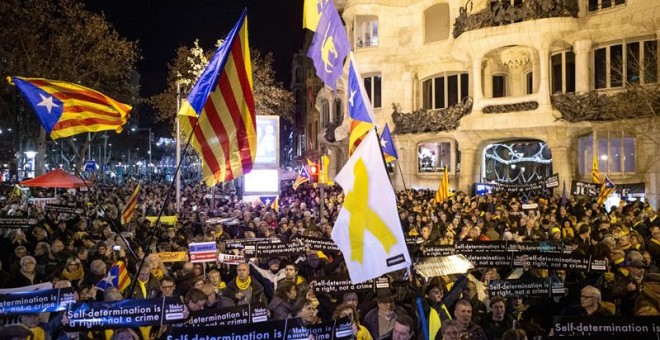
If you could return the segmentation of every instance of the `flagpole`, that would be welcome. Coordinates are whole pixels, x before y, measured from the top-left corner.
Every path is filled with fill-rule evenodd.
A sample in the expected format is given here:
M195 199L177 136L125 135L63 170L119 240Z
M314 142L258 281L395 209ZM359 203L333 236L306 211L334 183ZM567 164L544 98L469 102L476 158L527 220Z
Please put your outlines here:
M145 243L143 246L144 256L140 263L133 279L131 285L129 292L126 296L130 297L135 288L138 276L143 267L145 261L149 254L150 250L149 246L151 242L155 235L158 226L165 208L168 205L171 195L176 183L172 182L169 187L162 205L157 217L155 221L152 226L152 230L150 234L147 238ZM199 119L196 119L183 151L185 153L194 135L196 129L198 125ZM180 170L181 163L179 162L175 170L175 176L177 176Z
M175 163L178 170L181 158L181 152L180 129L180 121L177 113L175 120L176 122L176 144ZM175 175L176 189L176 202L175 206L177 214L180 210L181 194L180 175L180 171L176 171ZM177 81L177 97L176 108L178 113L180 109L181 103L181 88L180 83L181 82Z
M94 198L97 207L100 207L103 213L103 217L110 221L111 228L118 234L126 246L129 252L135 259L137 261L139 260L137 256L130 246L130 245L123 235L122 235L120 230L115 223L114 219L110 218L102 204L98 199L97 195L90 195ZM85 186L90 193L91 194L91 189L87 182L82 176L78 168L79 167L74 167L76 174L83 182ZM120 216L122 212L118 212Z
M397 166L399 170L401 175L402 181L404 188L405 191L407 191L407 186L406 188L405 180L401 167L399 160L397 158Z

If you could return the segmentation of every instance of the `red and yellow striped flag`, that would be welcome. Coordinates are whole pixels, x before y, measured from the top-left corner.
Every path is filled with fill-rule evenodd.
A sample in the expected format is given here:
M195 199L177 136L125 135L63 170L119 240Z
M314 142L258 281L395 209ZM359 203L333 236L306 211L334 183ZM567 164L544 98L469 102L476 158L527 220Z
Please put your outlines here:
M183 104L179 112L182 129L187 134L193 133L191 143L203 161L202 176L207 186L213 186L219 182L229 181L251 171L256 155L256 122L250 52L248 44L247 11L245 11L224 42L218 49Z
M8 81L16 86L34 109L44 128L52 139L66 137L85 132L95 132L107 130L114 130L118 133L122 131L122 126L127 122L131 106L117 101L97 91L79 85L56 80L37 78L8 77Z
M445 166L443 176L435 197L435 202L439 204L449 197L449 185L448 168L449 167Z
M126 224L130 221L135 210L136 210L139 191L140 191L141 183L138 182L133 192L124 209L121 214L120 221L122 225Z
M592 164L592 177L593 183L597 184L601 184L603 181L601 178L599 171L598 164L598 156L594 153Z

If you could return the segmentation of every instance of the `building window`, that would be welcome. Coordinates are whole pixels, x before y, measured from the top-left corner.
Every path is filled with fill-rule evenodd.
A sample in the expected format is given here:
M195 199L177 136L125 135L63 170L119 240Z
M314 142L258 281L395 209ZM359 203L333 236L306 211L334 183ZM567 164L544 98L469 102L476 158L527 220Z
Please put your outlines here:
M506 75L493 75L492 78L492 97L494 98L505 97L506 95Z
M534 72L530 71L525 74L526 88L526 94L532 94L534 91L534 84L533 73Z
M329 103L327 99L323 99L321 103L322 119L322 124L324 125L328 125L326 124L330 123L330 112Z
M451 156L451 142L434 142L430 143L418 144L418 172L422 173L431 172L442 172L446 166L449 172L452 170L450 166Z
M337 98L337 99L334 100L334 122L336 125L340 125L343 121L343 105L341 100Z
M374 75L365 75L363 80L365 89L373 108L381 108L381 84L382 80L380 74L376 74Z
M626 4L626 0L589 0L589 11L591 12L598 11L602 9L605 9Z
M424 43L430 43L445 40L448 38L450 25L449 18L449 5L446 3L440 3L427 8L424 12Z
M598 169L601 174L629 174L635 172L635 138L631 135L621 131L600 131L578 138L578 153L579 151L578 169L581 176L590 177L592 170L593 158L594 153L598 159Z
M450 107L460 102L465 98L469 96L469 77L467 73L444 73L439 76L429 79L423 80L422 85L423 107L429 109L438 109Z
M356 20L356 48L358 49L363 48L378 47L379 41L379 35L378 20L377 16L358 16Z
M647 40L645 41L636 41L602 47L594 50L594 85L596 89L601 89L621 87L627 84L648 84L657 82L657 40Z
M552 55L551 59L552 69L551 73L552 79L552 93L568 93L575 92L575 54L570 51L562 51Z

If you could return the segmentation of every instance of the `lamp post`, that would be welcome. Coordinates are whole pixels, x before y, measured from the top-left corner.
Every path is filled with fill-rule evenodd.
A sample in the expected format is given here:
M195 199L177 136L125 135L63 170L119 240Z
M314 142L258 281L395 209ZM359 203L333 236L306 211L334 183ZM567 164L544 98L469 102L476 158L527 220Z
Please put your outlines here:
M137 131L148 131L148 150L149 160L149 164L152 164L152 134L150 126L149 128L134 128L130 129L134 132ZM151 174L149 171L148 176L149 180L151 180Z

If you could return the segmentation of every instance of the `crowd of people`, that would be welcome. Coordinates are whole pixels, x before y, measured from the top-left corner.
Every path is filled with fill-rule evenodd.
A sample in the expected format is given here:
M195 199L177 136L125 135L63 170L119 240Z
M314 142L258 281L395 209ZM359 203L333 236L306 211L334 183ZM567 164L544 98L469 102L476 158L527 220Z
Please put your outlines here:
M56 204L73 205L81 209L75 214L49 212L21 197L12 197L12 187L4 188L0 217L31 217L38 221L32 226L0 228L0 288L18 288L51 281L54 287L73 287L78 301L111 301L177 296L190 312L259 303L268 307L270 321L298 317L305 325L349 317L357 339L421 339L429 328L431 339L519 339L545 337L553 333L553 316L599 317L660 315L660 274L656 265L660 252L660 220L655 209L642 201L624 202L607 212L588 198L570 199L564 204L558 196L523 198L504 193L474 196L459 191L443 202L434 202L435 191L410 189L396 193L403 232L410 241L411 258L416 259L424 247L478 241L559 242L573 254L608 260L607 270L593 272L503 267L477 267L466 273L423 278L412 270L388 273L389 288L338 294L319 293L312 289L315 281L328 276L348 275L342 254L309 249L293 256L249 258L238 264L215 263L163 262L157 253L187 251L190 242L217 242L219 251L240 256L243 250L226 248L227 240L272 239L286 243L298 235L328 239L344 198L340 186L326 187L322 210L318 188L306 183L294 191L290 186L281 191L278 206L241 200L235 192L193 184L185 187L181 209L177 215L172 198L165 203L168 184L143 183L136 210L130 222L121 226L119 216L132 192L133 183L110 186L94 186L88 191L34 190L33 197L57 196ZM156 339L167 332L167 326L117 329L98 332L68 332L61 313L0 316L3 326L0 337L40 339ZM488 281L509 278L521 279L552 278L563 283L563 294L545 298L521 296L503 298L489 295ZM123 261L136 284L131 290L97 289L96 285L117 261ZM162 216L178 215L175 223L153 225L148 216L158 216L162 208ZM523 209L523 204L535 203L534 209Z

